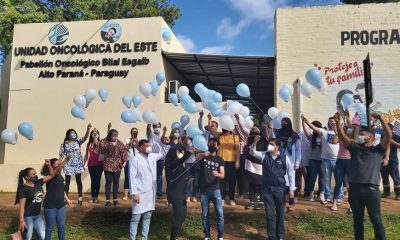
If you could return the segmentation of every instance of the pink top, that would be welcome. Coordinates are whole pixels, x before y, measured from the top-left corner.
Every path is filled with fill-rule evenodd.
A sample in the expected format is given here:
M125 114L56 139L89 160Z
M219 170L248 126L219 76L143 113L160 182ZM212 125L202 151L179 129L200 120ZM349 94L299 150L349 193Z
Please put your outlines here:
M344 145L342 142L339 142L339 148L338 155L338 159L346 160L350 160L351 158L350 152L349 151Z
M99 153L95 152L93 148L93 144L92 143L89 147L89 153L88 166L92 167L96 166L103 165L103 162L101 161L99 161L100 155Z

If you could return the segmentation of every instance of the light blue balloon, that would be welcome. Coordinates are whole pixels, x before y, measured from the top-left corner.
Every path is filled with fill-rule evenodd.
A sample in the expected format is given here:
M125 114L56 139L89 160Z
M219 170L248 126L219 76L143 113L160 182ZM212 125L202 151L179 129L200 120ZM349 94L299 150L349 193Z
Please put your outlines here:
M218 107L218 106L215 102L209 101L211 102L207 102L206 106L208 110L212 112L213 111L215 111Z
M19 133L25 137L29 140L32 140L33 138L33 128L31 124L27 122L22 122L18 127L18 129Z
M191 97L189 95L185 95L180 98L181 102L185 104L185 106L188 102L189 104L189 102L191 99Z
M195 91L198 95L200 91L206 87L201 83L197 83L194 88Z
M289 89L285 87L282 87L279 91L279 95L282 100L286 102L289 102L291 95L291 93Z
M178 122L173 122L171 125L171 129L180 129L181 128L181 124Z
M99 96L103 102L106 102L109 95L109 91L107 89L103 88L100 88L98 92Z
M123 122L128 123L135 123L137 120L133 112L132 112L128 110L121 112L121 118Z
M154 96L156 96L158 92L160 87L159 86L157 81L155 80L154 80L149 83L151 87L151 94Z
M164 41L168 44L170 44L171 40L171 33L169 29L168 28L164 28L161 30L161 34Z
M193 138L198 135L202 135L203 133L198 127L192 124L191 126L190 124L186 130L187 134L190 138Z
M306 73L306 79L308 82L310 84L319 90L321 90L321 89L323 85L323 78L321 74L317 69L313 68L310 68Z
M197 149L204 152L208 151L208 145L206 139L205 140L204 136L200 135L196 135L196 137L195 135L193 139L192 143L193 141L193 146Z
M366 106L364 104L360 103L355 103L353 107L357 113L361 115L365 115L366 113Z
M214 93L211 100L218 104L221 103L222 103L223 98L221 94L219 92L215 92L217 93Z
M280 129L281 127L281 121L280 121L277 119L273 119L272 122L273 128L276 129Z
M214 90L209 90L207 95L207 99L211 100L213 97L213 95L217 92Z
M136 108L140 105L141 101L141 97L138 95L136 95L132 97L132 101L134 105L135 109Z
M344 109L347 110L348 110L351 105L353 105L354 101L354 97L353 94L347 93L343 95L341 99L341 104L342 104Z
M184 128L190 121L190 119L188 115L182 115L180 119L181 127Z
M213 115L211 116L215 117L219 117L221 114L222 109L218 108L210 113Z
M165 73L163 72L158 72L156 75L156 80L158 84L159 85L160 85L166 80Z
M207 99L209 90L207 88L203 88L201 89L200 89L198 94L204 102L205 99Z
M248 85L247 85L243 83L239 83L241 84L237 85L236 90L237 94L242 97L246 97L246 98L250 97L250 91Z
M71 113L74 117L84 120L85 118L85 113L83 109L79 107L75 106L71 109Z
M129 96L123 96L122 99L122 103L128 108L130 108L132 104L132 98Z
M201 108L195 103L190 103L186 105L185 110L189 113L193 114L194 113L200 112L201 110Z
M173 93L169 95L168 98L169 102L173 104L174 106L178 106L178 98L176 94Z

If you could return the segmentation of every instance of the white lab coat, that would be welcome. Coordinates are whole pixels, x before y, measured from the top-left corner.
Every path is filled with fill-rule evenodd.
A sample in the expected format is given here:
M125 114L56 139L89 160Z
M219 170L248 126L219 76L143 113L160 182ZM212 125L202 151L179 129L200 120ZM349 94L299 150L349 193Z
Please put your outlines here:
M165 158L165 151L159 151L159 153L151 153L146 156L141 153L136 154L129 162L130 179L130 191L131 195L140 195L140 203L138 204L134 201L132 201L132 214L142 214L146 212L155 210L155 195L157 187L156 182L157 174L156 169L156 165L157 161Z

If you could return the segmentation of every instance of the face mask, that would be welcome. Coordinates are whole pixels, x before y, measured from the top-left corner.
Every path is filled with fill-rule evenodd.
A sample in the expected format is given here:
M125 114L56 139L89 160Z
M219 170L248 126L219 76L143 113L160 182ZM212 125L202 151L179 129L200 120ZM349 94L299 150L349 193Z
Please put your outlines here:
M367 140L365 136L358 136L357 143L360 144L364 144Z
M154 131L155 134L159 134L161 130L160 128L155 128Z
M118 139L118 137L116 136L114 136L110 139L114 142L116 142Z
M70 133L69 136L69 140L76 140L77 136L75 133Z
M275 149L275 147L271 145L268 145L267 151L270 152L274 151Z
M229 131L225 129L222 129L223 134L224 133L228 133Z
M321 139L319 138L316 139L316 144L319 145L321 145Z
M218 149L214 146L208 146L208 151L211 153L215 153L217 150Z
M351 135L353 133L353 129L351 128L347 128L346 133L347 135Z
M150 146L146 148L145 151L145 152L149 154L152 153L152 147Z
M183 153L178 153L177 156L180 160L184 155Z
M188 146L189 145L191 144L191 140L189 138L187 141Z
M30 177L32 178L28 179L34 183L38 180L38 176L33 176L35 177Z
M132 134L134 138L137 138L138 132L133 132Z
M179 138L180 134L178 133L174 133L173 136L174 134L174 138Z
M333 126L333 124L329 123L327 124L329 125L327 125L330 130Z

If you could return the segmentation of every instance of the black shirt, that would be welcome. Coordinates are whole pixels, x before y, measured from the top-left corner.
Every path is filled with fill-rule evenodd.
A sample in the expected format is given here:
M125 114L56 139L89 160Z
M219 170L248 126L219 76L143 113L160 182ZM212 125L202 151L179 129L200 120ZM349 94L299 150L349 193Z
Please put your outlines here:
M34 187L29 186L25 185L19 190L18 195L18 199L26 198L24 217L34 216L39 215L41 211L41 207L43 199L44 193L42 188L43 184L43 180L39 178L39 180L35 182Z
M220 179L214 176L213 177L212 171L218 171L219 173L219 168L224 165L224 161L221 157L217 156L208 156L199 162L200 166L200 175L199 180L200 192L205 194L209 194L216 190L220 189Z
M183 148L176 148L174 149L170 149L166 156L165 163L165 168L167 183L167 197L170 202L174 200L182 200L186 198L185 193L186 187L186 183L189 176L189 172L185 168L184 164L186 160L190 157L191 153L187 151L181 159L176 156L176 150L183 150Z
M381 162L383 158L385 151L379 143L377 146L371 147L365 147L358 144L354 142L351 142L349 148L351 156L351 170L349 173L349 183L357 184L358 183L365 184L380 185L380 176Z
M57 174L53 179L46 183L46 195L44 201L43 207L46 208L50 209L55 208L60 208L65 206L64 195L64 190L65 186L64 179L61 175L62 174Z

